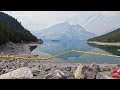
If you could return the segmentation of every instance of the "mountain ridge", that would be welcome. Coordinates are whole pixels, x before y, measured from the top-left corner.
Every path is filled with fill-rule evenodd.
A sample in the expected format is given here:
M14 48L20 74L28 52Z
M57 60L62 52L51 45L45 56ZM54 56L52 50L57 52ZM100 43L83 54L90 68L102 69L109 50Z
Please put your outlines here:
M46 29L43 29L38 32L39 33L34 33L35 36L42 39L50 39L48 40L56 39L54 40L59 39L64 36L68 34L68 33L67 33L65 32L69 32L70 35L71 34L72 36L72 32L76 32L76 34L74 34L79 36L77 37L81 40L84 40L82 39L87 40L89 38L97 36L96 35L89 32L82 27L78 24L76 25L72 25L67 22L63 22L65 23L59 23L52 26Z

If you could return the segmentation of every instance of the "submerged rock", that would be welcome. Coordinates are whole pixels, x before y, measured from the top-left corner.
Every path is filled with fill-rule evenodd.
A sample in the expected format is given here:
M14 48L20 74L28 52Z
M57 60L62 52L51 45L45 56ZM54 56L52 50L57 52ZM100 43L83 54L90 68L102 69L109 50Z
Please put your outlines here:
M24 79L22 78L26 79L29 79L33 77L33 75L31 69L27 67L23 67L18 69L17 69L13 71L0 75L0 79Z

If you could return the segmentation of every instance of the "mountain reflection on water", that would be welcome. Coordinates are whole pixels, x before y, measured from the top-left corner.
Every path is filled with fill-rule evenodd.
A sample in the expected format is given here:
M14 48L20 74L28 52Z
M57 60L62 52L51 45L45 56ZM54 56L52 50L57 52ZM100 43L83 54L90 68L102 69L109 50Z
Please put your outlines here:
M110 53L120 55L118 51L116 53L116 49L118 49L118 46L117 48L115 47L108 47L96 46L88 44L87 45L87 41L81 40L73 40L75 41L69 40L64 40L58 41L60 40L55 40L51 41L47 40L48 41L44 41L44 43L38 46L33 50L32 54L36 53L40 56L38 57L43 57L38 53L42 52L47 53L51 55L55 55L58 54L71 50L81 50L91 52L96 52L108 54L112 54ZM64 59L64 61L76 63L93 63L93 62L101 64L99 63L120 63L120 59L118 58L113 57L109 57L94 55L80 53L74 52L69 53L61 56L56 57L59 58ZM46 57L48 57L47 55L46 53Z

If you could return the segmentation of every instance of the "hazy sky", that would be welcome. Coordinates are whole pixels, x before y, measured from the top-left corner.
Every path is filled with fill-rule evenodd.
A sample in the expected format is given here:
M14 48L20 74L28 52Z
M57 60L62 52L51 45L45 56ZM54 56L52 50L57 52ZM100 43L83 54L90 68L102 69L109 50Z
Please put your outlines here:
M67 21L68 22L71 24L78 24L85 28L88 31L96 34L100 34L107 31L108 30L110 30L117 27L120 27L120 11L5 11L3 12L7 13L12 16L16 18L17 18L18 21L21 21L22 25L26 28L31 31L41 30L42 29L47 28L55 24L65 22Z

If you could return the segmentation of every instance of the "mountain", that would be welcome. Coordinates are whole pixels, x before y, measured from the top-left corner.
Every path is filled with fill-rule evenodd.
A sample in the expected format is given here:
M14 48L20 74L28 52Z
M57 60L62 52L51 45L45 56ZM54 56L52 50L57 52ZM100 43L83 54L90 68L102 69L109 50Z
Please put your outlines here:
M95 35L85 30L84 28L77 24L78 25L71 25L67 22L63 23L60 23L52 26L46 29L41 30L37 33L34 33L35 36L37 36L37 38L45 39L50 40L59 40L67 38L65 39L71 39L72 40L73 39L86 40L90 38L95 37Z
M34 35L33 36L31 32L26 29L22 26L21 22L18 22L17 19L16 19L9 15L2 12L0 12L0 44L5 44L5 43L10 41L13 42L18 43L22 41L25 42L37 41L37 39Z
M105 42L114 42L112 43L116 42L120 42L120 28L119 28L115 30L106 34L98 36L99 37L93 37L95 38L88 39L88 41L92 41Z

